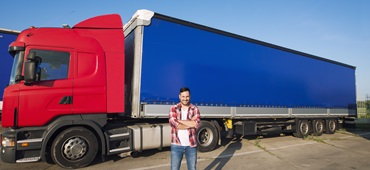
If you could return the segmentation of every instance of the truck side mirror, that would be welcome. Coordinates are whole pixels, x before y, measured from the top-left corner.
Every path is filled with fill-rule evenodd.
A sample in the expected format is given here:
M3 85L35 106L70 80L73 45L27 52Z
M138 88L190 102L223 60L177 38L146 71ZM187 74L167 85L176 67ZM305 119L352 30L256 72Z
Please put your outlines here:
M16 75L15 80L15 82L20 82L18 81L24 80L24 76L20 75Z
M36 62L35 60L36 56L36 52L31 52L27 55L24 67L24 76L25 84L29 84L28 85L35 81L36 81L36 72L35 74L36 68Z

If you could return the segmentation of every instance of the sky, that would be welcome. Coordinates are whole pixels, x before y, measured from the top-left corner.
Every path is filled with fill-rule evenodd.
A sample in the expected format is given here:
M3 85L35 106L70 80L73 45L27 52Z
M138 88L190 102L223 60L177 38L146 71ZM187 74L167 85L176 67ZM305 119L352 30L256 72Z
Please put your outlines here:
M125 24L138 9L147 9L158 13L207 26L251 38L332 60L351 65L356 67L356 82L357 100L365 100L366 96L370 97L370 1L366 0L242 0L127 0L68 0L52 1L48 0L20 1L13 1L7 0L0 3L0 28L22 31L30 26L43 27L61 27L63 23L72 26L83 20L99 15L108 14L120 14Z

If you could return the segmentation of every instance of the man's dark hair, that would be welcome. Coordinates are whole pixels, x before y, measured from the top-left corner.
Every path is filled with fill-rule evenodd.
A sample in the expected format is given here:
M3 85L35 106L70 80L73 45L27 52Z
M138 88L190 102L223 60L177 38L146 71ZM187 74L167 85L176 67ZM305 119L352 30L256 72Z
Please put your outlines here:
M187 87L182 87L184 88L180 88L180 93L187 91L188 91L190 95L190 89Z

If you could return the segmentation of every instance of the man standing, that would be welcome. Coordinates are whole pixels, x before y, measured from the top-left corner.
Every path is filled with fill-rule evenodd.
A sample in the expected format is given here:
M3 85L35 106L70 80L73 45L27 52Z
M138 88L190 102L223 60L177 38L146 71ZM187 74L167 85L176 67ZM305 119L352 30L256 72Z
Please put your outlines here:
M169 117L169 121L171 128L171 170L179 170L181 165L183 154L185 154L188 170L195 170L197 161L197 151L196 130L200 123L200 113L198 108L194 105L190 103L190 89L186 87L180 89L179 100L180 98L180 103L173 105L170 109Z

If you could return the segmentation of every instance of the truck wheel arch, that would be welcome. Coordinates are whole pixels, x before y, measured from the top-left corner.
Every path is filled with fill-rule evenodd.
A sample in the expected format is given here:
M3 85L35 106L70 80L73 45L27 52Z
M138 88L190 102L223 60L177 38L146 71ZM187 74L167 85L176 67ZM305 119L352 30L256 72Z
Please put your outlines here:
M56 136L64 130L68 128L78 126L82 126L86 128L91 130L96 136L98 140L101 153L104 155L106 154L106 148L104 147L106 144L105 138L100 126L93 121L89 120L79 120L77 125L75 121L76 119L72 120L67 120L57 121L57 122L50 125L45 132L44 136L43 143L41 150L41 159L46 162L50 163L51 159L47 158L46 153L49 152L48 147L52 147L51 146ZM47 156L50 157L50 155Z

